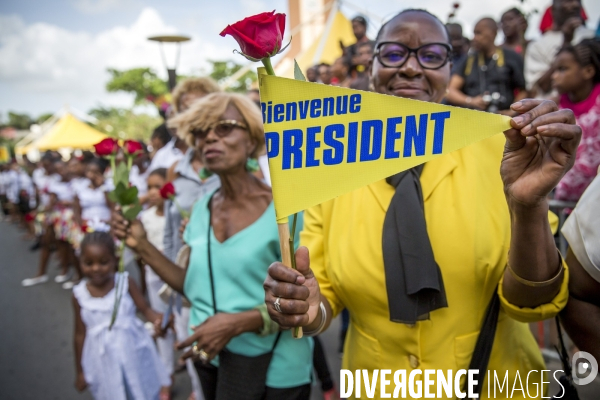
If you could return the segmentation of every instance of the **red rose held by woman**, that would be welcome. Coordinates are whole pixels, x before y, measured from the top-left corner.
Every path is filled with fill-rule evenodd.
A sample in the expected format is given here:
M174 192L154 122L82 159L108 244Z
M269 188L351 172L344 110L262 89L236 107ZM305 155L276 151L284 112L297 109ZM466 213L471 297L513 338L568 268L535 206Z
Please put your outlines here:
M170 198L175 196L175 189L172 183L168 182L161 188L160 193L161 197L166 200L169 200Z
M140 142L132 140L126 140L123 147L124 149L125 154L130 155L135 155L141 153L143 150L142 144Z
M112 138L107 138L94 145L95 151L98 156L106 156L113 155L117 153L119 148L117 140Z
M259 14L246 18L232 25L228 25L220 34L222 36L231 35L238 42L242 54L252 61L258 61L275 55L282 49L282 41L285 29L285 14L272 11Z

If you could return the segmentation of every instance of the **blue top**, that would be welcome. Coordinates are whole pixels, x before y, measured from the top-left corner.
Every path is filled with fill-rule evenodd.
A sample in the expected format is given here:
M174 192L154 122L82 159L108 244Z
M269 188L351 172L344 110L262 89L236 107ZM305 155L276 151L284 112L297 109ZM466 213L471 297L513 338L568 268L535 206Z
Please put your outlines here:
M211 228L210 234L212 265L217 307L218 312L237 313L250 310L264 302L264 293L263 284L269 265L276 260L281 260L278 233L273 202L262 215L252 224L221 243L217 241ZM184 285L184 293L191 303L190 325L197 326L214 314L209 272L207 261L207 235L209 220L208 203L213 194L209 194L196 202L184 235L184 240L191 248L191 254ZM312 347L313 343L311 338L293 339L291 330L283 331L268 369L266 386L274 388L290 388L310 383L312 367ZM226 348L231 352L248 356L256 356L267 353L273 348L276 334L262 337L255 333L245 333L231 339ZM302 227L302 215L298 215L296 240ZM213 364L218 366L218 361L215 357Z

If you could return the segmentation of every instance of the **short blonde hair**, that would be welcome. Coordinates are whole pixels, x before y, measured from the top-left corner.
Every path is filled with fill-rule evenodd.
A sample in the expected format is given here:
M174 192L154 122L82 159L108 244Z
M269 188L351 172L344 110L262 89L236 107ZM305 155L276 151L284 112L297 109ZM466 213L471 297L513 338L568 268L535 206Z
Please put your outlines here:
M194 78L189 78L177 84L172 93L173 101L173 108L176 113L180 111L181 107L181 98L188 93L200 93L207 95L216 92L220 92L221 90L218 84L212 79L208 77L196 77Z
M193 103L193 104L188 110L168 120L169 127L176 128L178 136L186 141L190 146L195 147L195 141L192 131L197 129L202 130L206 130L213 126L221 117L229 106L233 105L243 117L244 121L240 121L247 125L251 141L257 146L250 156L256 158L263 153L265 145L264 133L261 113L255 103L246 96L240 94L224 92L217 92L206 96Z

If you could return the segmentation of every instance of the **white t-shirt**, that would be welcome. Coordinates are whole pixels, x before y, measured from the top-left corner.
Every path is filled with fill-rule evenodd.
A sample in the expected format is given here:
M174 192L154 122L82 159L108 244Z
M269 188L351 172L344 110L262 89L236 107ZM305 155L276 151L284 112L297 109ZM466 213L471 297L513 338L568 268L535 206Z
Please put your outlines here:
M146 231L147 237L149 242L157 248L161 253L164 249L163 240L165 224L165 216L163 215L161 216L157 215L157 208L158 207L154 206L142 212L140 219Z
M18 183L18 173L11 169L6 174L6 195L9 201L14 204L18 204L18 190L19 192Z
M0 173L0 195L6 195L7 193L8 188L9 184L9 178L8 171L4 171Z
M562 31L557 31L549 30L539 39L530 43L527 48L525 56L524 71L527 89L530 90L533 86L551 66L554 61L556 54L563 45L564 37ZM594 38L595 32L583 26L579 26L574 32L572 43L574 45L587 38ZM541 97L547 97L549 94L540 93Z
M76 177L71 180L71 184L75 193L76 193L83 188L84 188L90 185L90 183L91 183L89 179L84 177Z
M165 219L164 215L160 216L156 214L157 208L154 206L142 211L140 219L146 231L147 238L149 242L162 252L164 251L164 243ZM160 278L150 267L146 266L145 269L147 282L156 281L160 281Z
M32 176L32 178L34 183L36 186L37 187L39 186L42 180L46 175L46 173L45 169L41 168L37 168L33 171Z
M584 192L577 205L563 226L562 232L569 244L571 250L584 269L588 272L591 277L600 283L600 176L597 176Z
M38 182L34 181L35 184L39 193L40 201L41 206L45 207L49 204L50 198L48 194L51 186L56 182L61 180L60 176L56 174L48 175L44 174L36 177L37 181Z
M48 192L56 195L59 201L71 202L74 198L75 193L72 186L70 182L59 181L54 183L49 187Z
M102 186L98 188L92 188L88 185L87 187L80 187L77 193L77 195L81 209L82 216L80 217L85 221L109 221L111 215L110 210L107 204L105 195L106 187Z
M20 169L16 171L12 170L7 172L5 176L5 187L7 199L14 204L18 204L20 201L20 192L25 191L29 198L29 206L33 208L35 205L35 189L31 178L24 170Z
M146 174L150 173L156 169L160 168L164 168L168 169L176 162L182 159L184 155L180 150L174 147L176 138L174 138L163 147L157 151L151 161L149 168L147 169Z
M149 169L144 172L145 173L141 173L137 165L133 165L130 171L129 180L132 186L135 186L138 190L138 196L144 196L147 192L147 177Z

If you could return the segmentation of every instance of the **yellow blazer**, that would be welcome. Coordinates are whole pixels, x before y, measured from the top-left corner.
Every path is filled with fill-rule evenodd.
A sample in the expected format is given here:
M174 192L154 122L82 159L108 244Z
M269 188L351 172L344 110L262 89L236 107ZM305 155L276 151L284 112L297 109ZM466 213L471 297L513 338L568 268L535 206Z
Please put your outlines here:
M552 302L533 309L514 306L505 299L499 284L506 266L510 240L510 220L499 169L504 143L504 135L498 135L426 163L421 178L427 227L435 257L443 276L449 307L431 312L430 320L419 322L414 326L390 322L389 317L382 253L382 230L385 214L395 190L383 180L307 210L300 242L309 248L311 266L320 284L321 292L329 301L336 316L345 306L350 312L351 322L346 342L342 367L354 371L358 369L406 369L408 375L412 369L468 369L487 305L496 286L502 303L489 369L496 371L501 383L507 370L511 390L518 370L524 389L529 371L546 369L541 354L526 323L554 317L566 304L568 297L568 270L560 292ZM541 379L539 372L536 379L529 377L529 392L532 397ZM523 393L517 389L512 398L517 399ZM388 393L394 390L392 374L392 384L388 388ZM375 398L380 398L378 382ZM487 382L482 398L487 398ZM365 398L364 385L361 394ZM544 381L551 379L547 374Z

